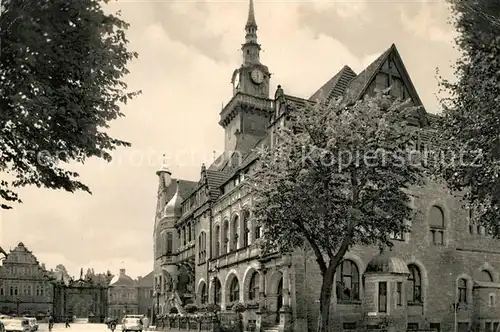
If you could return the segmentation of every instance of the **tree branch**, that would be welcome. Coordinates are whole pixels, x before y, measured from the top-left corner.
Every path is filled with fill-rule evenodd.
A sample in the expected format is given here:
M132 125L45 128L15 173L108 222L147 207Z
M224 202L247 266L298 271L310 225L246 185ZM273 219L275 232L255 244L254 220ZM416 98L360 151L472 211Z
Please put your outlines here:
M311 246L314 252L319 266L322 273L326 273L327 266L325 262L322 254L318 246L315 242L312 237L309 233L305 228L302 222L299 219L295 219L291 221L298 226L301 230L306 238L308 242Z
M349 221L346 237L345 235L344 239L343 239L339 248L336 254L331 259L337 264L340 259L344 256L354 236L354 230L357 223L353 215ZM358 183L357 174L356 168L354 168L351 173L352 195L352 208L355 209L358 203L359 197Z

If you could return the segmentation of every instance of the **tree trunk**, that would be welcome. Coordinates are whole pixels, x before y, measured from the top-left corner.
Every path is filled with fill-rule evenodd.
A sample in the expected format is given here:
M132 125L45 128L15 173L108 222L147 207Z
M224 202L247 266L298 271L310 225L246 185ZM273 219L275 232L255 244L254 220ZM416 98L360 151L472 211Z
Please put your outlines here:
M330 312L330 306L332 295L333 282L334 280L335 264L330 264L322 276L322 283L320 295L320 315L318 324L318 328L317 332L330 332L329 320Z

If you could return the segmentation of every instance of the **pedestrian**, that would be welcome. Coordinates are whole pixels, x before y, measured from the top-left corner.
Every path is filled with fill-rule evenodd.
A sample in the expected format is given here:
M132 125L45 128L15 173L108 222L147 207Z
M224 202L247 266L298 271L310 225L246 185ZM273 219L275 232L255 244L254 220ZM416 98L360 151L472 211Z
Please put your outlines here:
M52 316L53 315L50 315L48 320L49 330L50 331L52 331L53 326L54 322L54 320Z
M70 324L70 317L68 316L66 317L65 326L66 328L71 327Z

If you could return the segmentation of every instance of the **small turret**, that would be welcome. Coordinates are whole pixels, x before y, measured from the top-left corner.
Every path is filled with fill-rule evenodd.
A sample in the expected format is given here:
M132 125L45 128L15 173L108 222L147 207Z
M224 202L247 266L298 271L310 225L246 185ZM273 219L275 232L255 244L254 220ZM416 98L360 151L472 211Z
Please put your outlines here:
M181 214L182 206L181 204L183 199L180 195L179 191L180 183L179 185L179 180L177 180L176 187L176 191L174 195L170 200L165 207L163 215L169 217L177 216Z
M159 177L161 182L162 180L164 185L167 189L170 185L172 180L171 176L172 174L167 164L166 157L164 153L162 163L159 169L158 169L156 173Z

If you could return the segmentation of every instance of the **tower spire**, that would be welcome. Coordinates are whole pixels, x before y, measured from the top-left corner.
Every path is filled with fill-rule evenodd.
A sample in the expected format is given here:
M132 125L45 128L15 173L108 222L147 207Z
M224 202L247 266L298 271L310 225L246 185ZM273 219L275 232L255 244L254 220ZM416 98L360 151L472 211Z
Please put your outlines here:
M242 47L244 54L243 52L244 63L260 63L259 58L260 46L257 41L257 32L258 28L255 17L255 13L254 4L253 0L249 0L249 4L248 17L245 26L246 35L245 36L245 42Z
M250 0L249 3L249 9L247 22L245 27L248 29L249 27L253 27L257 28L257 26L255 18L255 13L253 0Z

